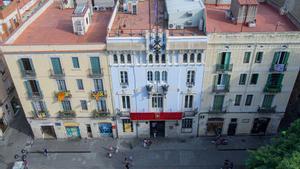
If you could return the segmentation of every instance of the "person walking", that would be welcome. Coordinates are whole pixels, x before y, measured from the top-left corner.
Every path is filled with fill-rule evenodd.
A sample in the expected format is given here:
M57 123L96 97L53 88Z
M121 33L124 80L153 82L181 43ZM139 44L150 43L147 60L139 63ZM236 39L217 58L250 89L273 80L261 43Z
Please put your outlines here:
M46 156L47 158L48 154L48 149L46 147L44 150L44 156Z
M23 159L24 169L28 169L28 162L26 159L24 161Z

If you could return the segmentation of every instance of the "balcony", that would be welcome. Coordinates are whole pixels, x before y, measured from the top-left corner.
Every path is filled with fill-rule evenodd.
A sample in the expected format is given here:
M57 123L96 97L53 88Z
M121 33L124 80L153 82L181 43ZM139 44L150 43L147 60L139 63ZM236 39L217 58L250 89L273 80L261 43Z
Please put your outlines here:
M60 91L55 93L55 97L56 97L58 101L62 101L66 98L71 98L72 96L72 95L69 90L65 90L67 91Z
M120 83L120 86L123 88L127 88L128 87L128 83Z
M43 98L43 96L42 92L31 92L33 93L28 93L28 98L34 100L38 100Z
M287 67L287 64L272 64L270 70L270 72L282 72L286 71Z
M88 69L88 77L93 78L99 78L103 77L103 69L96 70L90 69Z
M90 95L92 99L98 100L103 97L107 97L107 92L105 91L91 91L91 95Z
M270 107L263 107L259 106L257 112L260 113L276 113L276 106Z
M209 113L226 113L227 111L226 110L213 107L212 106L209 110Z
M63 78L65 76L64 69L63 69L60 71L55 71L51 69L50 70L50 77L53 78Z
M128 110L129 111L121 110L117 110L117 115L123 117L129 117L130 115L130 111Z
M264 92L271 93L277 93L281 92L282 85L280 84L275 85L273 84L266 84L265 89L264 87Z
M36 77L36 74L34 70L23 70L22 73L22 77L25 78L32 78Z
M186 82L186 86L189 88L191 88L196 84L193 82Z
M216 71L219 72L232 71L233 65L234 64L217 64L216 67Z
M71 110L67 110L69 111L60 111L58 112L58 116L56 117L61 118L75 118L76 116L76 115L75 111Z
M214 85L213 88L213 92L220 93L229 92L229 85Z
M195 117L196 113L197 115L197 110L192 110L190 111L183 111L183 117Z
M46 111L32 111L33 117L35 119L45 119L51 116L49 115L48 111L44 110Z
M95 118L104 118L111 117L111 115L109 111L110 110L93 110L92 113L92 117Z

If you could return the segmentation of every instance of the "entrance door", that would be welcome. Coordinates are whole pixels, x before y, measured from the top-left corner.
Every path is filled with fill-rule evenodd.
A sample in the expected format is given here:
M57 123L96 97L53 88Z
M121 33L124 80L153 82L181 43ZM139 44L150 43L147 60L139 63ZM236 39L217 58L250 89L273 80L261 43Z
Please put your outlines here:
M80 138L80 132L79 127L75 126L73 127L66 127L66 129L67 137L72 138Z
M100 135L103 136L108 137L112 137L112 124L110 123L100 123L99 126Z
M210 136L214 136L222 133L223 125L223 123L224 119L222 118L209 118L207 124L207 135Z
M222 111L223 107L224 97L226 96L222 95L215 95L213 105L213 111Z
M270 118L256 118L254 121L252 131L251 129L251 134L265 134L266 130L270 120Z
M41 128L44 140L45 139L56 139L56 136L55 131L53 126L41 126Z
M154 137L154 133L156 133L156 137L165 137L165 121L151 121L150 124L150 136L153 137Z
M227 134L230 136L232 136L236 134L237 123L237 119L235 118L233 119L231 119L231 123L229 124Z
M90 124L86 124L87 132L88 137L90 138L94 137L92 135L92 132Z

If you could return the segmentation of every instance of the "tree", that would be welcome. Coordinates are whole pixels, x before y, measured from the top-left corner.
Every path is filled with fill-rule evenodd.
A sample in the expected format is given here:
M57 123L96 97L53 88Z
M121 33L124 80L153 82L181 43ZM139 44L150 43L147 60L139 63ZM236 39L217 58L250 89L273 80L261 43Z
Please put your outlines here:
M300 169L300 119L294 122L288 129L287 131L283 131L277 138L273 139L271 144L261 147L255 151L251 151L248 160L246 161L246 165L247 169Z

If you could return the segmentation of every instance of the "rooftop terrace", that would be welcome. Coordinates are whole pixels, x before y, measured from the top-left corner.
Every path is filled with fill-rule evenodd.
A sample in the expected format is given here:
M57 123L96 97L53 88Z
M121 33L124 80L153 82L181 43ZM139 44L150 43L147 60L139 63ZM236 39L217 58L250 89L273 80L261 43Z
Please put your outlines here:
M225 11L229 9L229 6L221 6L223 7L218 6L208 5L206 6L207 12L207 32L263 32L280 32L297 31L297 29L289 20L286 16L284 16L280 15L279 11L276 9L265 3L260 3L258 7L258 10L256 18L256 27L251 28L247 26L242 26L242 24L235 24L230 21L230 20L225 18Z
M73 29L71 17L72 17L74 9L66 9L62 10L57 7L54 3L44 12L15 40L13 44L19 45L42 44L63 44L98 43L105 43L105 39L107 34L107 28L110 18L112 14L112 11L98 12L94 12L92 18L92 22L86 34L81 36L73 33Z

